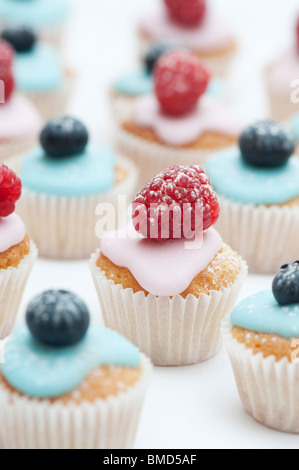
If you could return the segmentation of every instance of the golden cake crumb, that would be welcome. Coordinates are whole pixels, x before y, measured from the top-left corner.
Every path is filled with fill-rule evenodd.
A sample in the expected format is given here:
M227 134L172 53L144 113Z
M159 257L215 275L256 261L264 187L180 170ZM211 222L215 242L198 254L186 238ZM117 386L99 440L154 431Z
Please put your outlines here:
M208 294L213 290L219 291L221 287L226 287L235 281L241 270L242 264L242 258L229 247L225 245L218 253L206 269L197 275L186 290L180 295L185 299L190 293L197 297L202 293ZM104 272L107 279L113 280L115 284L121 284L124 289L131 288L135 293L141 291L148 295L149 293L141 287L128 268L117 266L101 253L97 261L97 266Z
M210 150L211 149L220 149L224 147L232 146L236 143L237 139L235 136L230 136L219 133L213 132L206 132L201 135L194 141L191 143L184 145L178 148ZM123 130L140 138L153 143L157 143L161 145L166 145L156 134L152 128L141 127L136 124L131 120L129 121L125 121L122 125Z
M20 243L12 247L6 251L2 253L0 253L0 269L6 269L10 267L18 267L19 264L22 259L29 253L30 249L30 240L28 236L29 235L26 235L23 241Z
M290 362L292 362L293 358L299 358L299 342L294 344L294 339L287 339L277 335L271 334L265 334L243 329L236 327L232 327L232 336L240 343L244 344L247 348L252 349L254 354L262 353L264 357L275 356L277 362L286 356Z
M71 402L78 404L84 401L92 403L98 399L102 399L104 400L111 396L116 396L134 385L140 378L142 371L142 369L118 367L101 367L94 370L76 389L69 393L54 399L48 400L52 403L61 402L66 405ZM21 396L25 395L16 391L5 379L0 372L0 386L3 386L13 393L17 393Z

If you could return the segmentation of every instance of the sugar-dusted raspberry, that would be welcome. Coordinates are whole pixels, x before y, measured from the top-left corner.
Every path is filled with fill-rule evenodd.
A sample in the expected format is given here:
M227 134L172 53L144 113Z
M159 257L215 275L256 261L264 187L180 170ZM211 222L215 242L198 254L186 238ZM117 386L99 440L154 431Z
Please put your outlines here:
M135 230L141 234L146 238L161 240L179 238L190 238L207 229L213 225L217 220L219 216L220 209L216 194L205 172L199 166L184 166L180 165L171 167L165 170L154 178L134 199L132 208L133 210L132 217Z
M15 204L21 195L22 184L20 179L16 175L15 173L2 163L0 163L0 217L6 217L13 213L15 209Z
M1 39L0 44L0 74L4 73L6 74L11 71L13 64L14 57L15 53L13 47L7 42Z
M196 25L200 24L203 20L206 12L206 0L164 0L165 3L171 15L174 20L185 25Z
M182 115L191 111L196 105L199 98L206 90L208 86L210 78L210 73L195 56L185 51L180 51L176 50L165 54L159 60L154 73L155 92L162 109L167 113L174 115Z

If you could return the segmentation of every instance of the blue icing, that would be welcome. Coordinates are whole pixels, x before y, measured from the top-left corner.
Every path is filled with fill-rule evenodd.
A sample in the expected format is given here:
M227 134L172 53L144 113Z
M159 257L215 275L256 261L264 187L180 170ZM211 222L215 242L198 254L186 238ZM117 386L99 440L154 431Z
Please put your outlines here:
M271 290L266 290L247 298L234 308L231 315L231 322L234 326L259 333L275 334L288 339L299 336L299 304L284 306L280 306L276 301Z
M34 92L56 90L63 84L63 72L57 51L49 45L45 44L37 44L31 51L24 53L16 54L14 69L18 89L24 92Z
M102 366L115 366L136 368L140 367L140 354L134 345L114 331L91 324L85 338L79 343L71 347L59 348L47 347L37 342L28 330L27 326L23 325L17 328L12 334L5 347L5 362L2 366L2 373L9 384L17 390L29 396L41 398L50 398L60 396L73 390L95 369Z
M294 135L296 140L299 141L299 114L296 115L296 116L292 118L291 125L291 129Z
M118 79L114 82L114 86L115 90L121 93L126 94L132 96L138 96L151 93L153 89L153 83L152 76L147 71L143 69L139 69L134 71L130 73L125 74ZM207 93L211 96L220 98L222 94L222 82L218 79L213 79L210 83Z
M218 194L228 199L246 204L281 204L299 196L299 158L295 157L291 157L287 164L280 168L268 169L261 169L248 165L241 157L239 149L236 148L219 152L208 161L205 168L211 182Z
M69 8L67 3L63 0L0 0L0 20L9 23L20 23L28 25L34 28L39 29L46 27L60 25L65 19Z
M58 159L47 157L42 148L38 147L34 149L24 157L20 176L24 187L38 192L62 196L86 196L104 192L113 187L115 179L115 162L116 158L114 152L108 148L94 144L90 144L83 153L76 156Z

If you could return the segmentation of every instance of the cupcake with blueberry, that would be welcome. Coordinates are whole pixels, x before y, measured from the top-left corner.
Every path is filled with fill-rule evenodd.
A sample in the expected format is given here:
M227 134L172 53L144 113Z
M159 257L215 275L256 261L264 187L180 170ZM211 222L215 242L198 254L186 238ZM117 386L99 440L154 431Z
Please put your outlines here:
M212 71L217 75L222 75L227 72L236 50L236 45L230 30L223 20L214 13L209 2L205 0L164 0L156 11L147 14L140 20L138 30L140 45L143 52L147 50L154 43L164 41L172 41L181 44L191 50Z
M151 371L150 361L135 348L130 342L113 331L89 323L89 312L84 302L77 296L69 292L60 290L43 292L29 304L26 315L27 325L20 326L12 333L5 346L5 360L0 369L0 440L3 449L101 449L132 448L143 402Z
M285 261L290 262L297 257L299 250L299 244L297 234L299 230L299 160L294 154L295 143L292 134L275 121L260 121L246 128L241 136L239 148L235 148L215 155L207 162L206 171L220 199L221 213L217 227L225 242L229 244L245 258L252 271L265 274L274 273Z
M52 119L42 130L40 138L40 146L34 148L19 159L14 160L15 167L23 182L23 197L18 206L18 212L25 221L29 234L37 243L41 256L60 259L73 259L89 257L91 252L99 245L99 234L96 229L97 222L96 209L101 215L103 210L107 210L108 224L115 226L119 218L118 211L119 196L127 196L128 202L132 200L136 186L137 178L137 169L127 158L116 155L112 149L99 144L89 142L88 131L82 122L74 118L65 116Z
M294 44L281 54L266 70L266 81L271 115L274 119L281 120L286 120L297 112L298 112L298 93L295 88L298 88L299 66L299 19L298 19Z
M4 161L17 154L29 150L32 146L36 144L41 124L40 115L35 107L25 96L15 92L15 81L13 68L14 52L11 46L6 41L0 41L0 161Z
M178 164L190 165L195 164L203 164L211 154L217 150L229 147L235 144L239 135L240 127L238 118L216 99L209 96L206 92L210 79L210 74L197 58L185 51L171 51L162 55L155 68L154 75L154 93L145 95L135 100L129 114L121 119L118 126L117 143L121 152L134 160L140 171L140 187L144 186L148 180L168 166Z
M51 42L56 45L60 45L62 37L64 24L67 18L69 10L69 3L65 0L24 0L20 1L12 0L1 0L0 5L0 25L2 29L8 25L17 24L23 24L28 26L38 33L38 35L45 40Z
M125 73L121 75L114 81L111 91L111 99L112 109L116 116L120 118L126 115L131 107L134 99L148 94L152 93L154 89L153 77L155 66L162 55L170 50L181 49L177 44L169 43L156 43L145 53L143 60L143 65L137 69ZM222 97L223 87L220 79L214 77L210 82L208 86L207 93L216 98Z
M72 74L70 70L64 69L58 52L53 46L42 41L38 41L35 32L26 26L8 26L1 32L2 39L11 44L15 51L14 67L14 72L17 89L28 97L35 105L45 119L58 115L64 112L70 97L72 86Z
M247 272L247 265L238 254L222 242L220 235L212 227L219 215L219 206L216 195L205 173L198 167L175 166L165 170L151 181L135 198L132 208L132 223L125 229L108 234L102 241L101 248L91 258L90 266L102 309L105 325L128 338L158 366L177 366L197 363L208 359L216 354L220 346L220 321L233 308Z
M12 330L14 325L23 293L25 287L30 273L37 256L37 250L34 244L27 235L27 231L23 222L15 212L15 204L20 197L22 185L20 179L6 166L0 162L0 340L4 339Z
M246 410L253 418L262 424L280 431L295 433L299 433L299 410L298 406L299 398L298 380L299 375L299 260L289 265L283 265L274 279L272 289L260 292L244 300L233 311L230 318L223 320L222 331L224 339L233 367L240 396Z

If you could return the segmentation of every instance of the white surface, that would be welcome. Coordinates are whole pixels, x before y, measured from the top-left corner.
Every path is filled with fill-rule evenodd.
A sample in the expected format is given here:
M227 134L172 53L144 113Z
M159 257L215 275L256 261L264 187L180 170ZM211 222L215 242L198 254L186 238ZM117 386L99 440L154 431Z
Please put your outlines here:
M254 422L245 412L238 397L233 376L226 353L223 349L217 357L204 364L183 368L156 369L145 406L136 442L137 448L185 448L297 448L299 438L269 430ZM135 51L134 32L134 23L140 14L156 0L72 0L71 4L78 4L67 30L66 57L77 69L79 80L71 111L85 120L96 136L105 139L109 118L105 91L111 80L118 73L134 64ZM232 88L234 92L233 106L245 120L265 116L266 110L261 75L263 65L291 41L298 8L298 0L241 0L214 0L215 6L231 23L238 36L240 48L232 77ZM61 263L39 260L34 270L24 297L19 317L22 322L27 303L36 293L49 288L67 288L76 292L85 299L91 310L95 321L101 321L100 310L89 271L87 262ZM243 298L271 285L271 277L249 276L242 293Z

